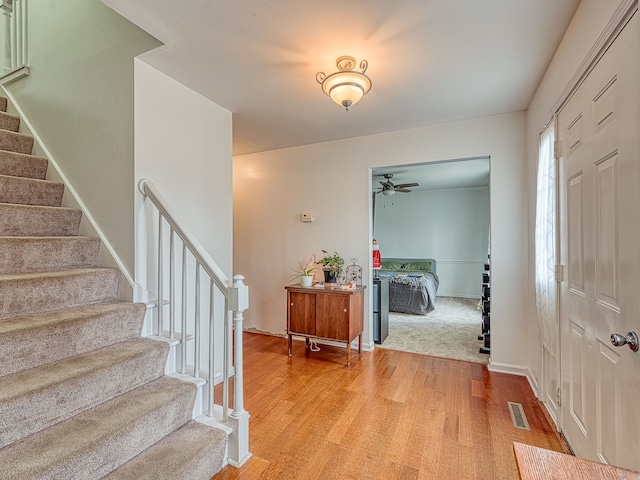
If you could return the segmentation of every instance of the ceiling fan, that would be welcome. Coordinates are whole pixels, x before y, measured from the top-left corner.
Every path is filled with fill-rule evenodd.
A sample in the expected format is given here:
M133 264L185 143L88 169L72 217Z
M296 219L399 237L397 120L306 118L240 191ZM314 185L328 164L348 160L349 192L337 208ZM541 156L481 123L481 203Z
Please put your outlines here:
M391 181L393 174L389 173L384 175L385 181L381 181L380 183L382 186L377 193L381 193L384 195L389 196L393 195L397 192L406 193L412 192L406 187L415 187L420 185L416 182L395 185Z

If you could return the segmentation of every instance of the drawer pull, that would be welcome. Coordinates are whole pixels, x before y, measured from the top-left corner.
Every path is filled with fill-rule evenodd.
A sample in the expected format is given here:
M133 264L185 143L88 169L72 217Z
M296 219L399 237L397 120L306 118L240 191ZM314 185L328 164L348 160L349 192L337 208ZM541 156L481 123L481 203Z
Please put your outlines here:
M293 303L289 304L292 306L295 304Z
M345 314L347 311L346 307L344 310Z

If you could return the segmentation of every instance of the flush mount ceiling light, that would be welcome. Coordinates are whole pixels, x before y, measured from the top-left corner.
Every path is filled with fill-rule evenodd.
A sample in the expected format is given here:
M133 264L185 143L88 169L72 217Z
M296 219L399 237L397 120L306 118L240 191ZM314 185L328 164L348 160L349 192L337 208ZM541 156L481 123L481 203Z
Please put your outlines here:
M365 73L369 63L365 60L360 61L360 71L354 71L356 64L355 58L348 56L341 56L336 61L336 65L339 71L327 76L322 72L318 72L316 76L317 82L321 84L323 92L330 97L338 104L344 106L348 112L349 107L357 103L371 89L372 83L370 79Z

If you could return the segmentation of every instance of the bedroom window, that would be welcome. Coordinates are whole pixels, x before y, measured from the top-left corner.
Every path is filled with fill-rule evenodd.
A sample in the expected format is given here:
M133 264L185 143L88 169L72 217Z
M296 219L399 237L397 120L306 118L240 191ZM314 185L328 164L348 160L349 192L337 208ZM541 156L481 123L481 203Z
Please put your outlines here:
M555 275L556 253L556 163L554 152L555 136L554 119L545 128L540 135L537 186L535 237L535 278L537 314L544 348L555 358L556 354L556 332L557 328L556 295L557 287Z

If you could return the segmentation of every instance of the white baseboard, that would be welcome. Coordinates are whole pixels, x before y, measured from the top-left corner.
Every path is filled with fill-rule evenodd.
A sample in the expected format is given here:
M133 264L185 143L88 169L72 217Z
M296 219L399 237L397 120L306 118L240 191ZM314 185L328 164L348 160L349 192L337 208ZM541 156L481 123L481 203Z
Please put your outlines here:
M333 346L346 349L346 343L342 342L338 342L324 339L312 338L311 340L320 345ZM372 344L367 344L363 342L362 346L362 350L368 352L373 351L374 347ZM293 335L293 340L298 341L304 341L306 337L298 336ZM351 342L351 349L357 351L357 339Z
M538 387L537 382L530 368L523 366L490 362L488 366L489 371L499 373L504 373L526 377L531 388L537 399L538 397Z
M437 303L437 298L462 298L469 299L480 300L482 297L476 294L474 295L467 294L443 293L438 292L436 300Z
M276 333L264 331L259 330L255 328L248 328L243 331L248 333L252 333L264 335L269 336L275 336L281 338L287 338L286 333ZM314 339L314 342L321 344L339 347L346 348L346 344L344 343L321 339ZM375 343L367 343L363 342L362 346L362 350L369 352L373 351L375 347ZM300 337L294 335L292 340L300 341L304 341L305 337ZM352 348L357 348L357 340L352 341Z

